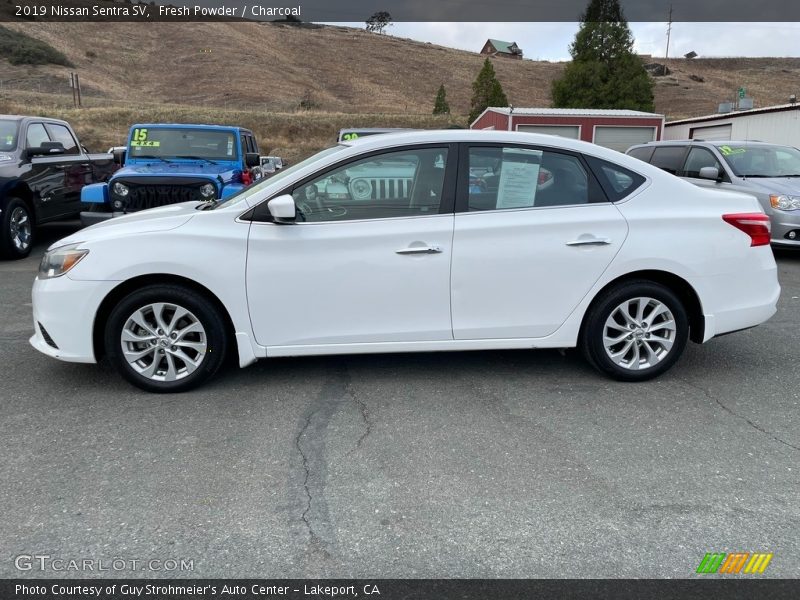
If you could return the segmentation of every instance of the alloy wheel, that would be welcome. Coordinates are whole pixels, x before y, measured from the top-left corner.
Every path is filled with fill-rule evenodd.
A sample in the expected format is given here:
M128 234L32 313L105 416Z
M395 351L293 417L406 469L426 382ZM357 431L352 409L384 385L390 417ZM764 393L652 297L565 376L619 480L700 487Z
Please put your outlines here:
M20 252L26 251L31 243L32 227L28 212L22 206L16 206L13 210L10 216L9 225L9 230L10 238L16 249Z
M206 357L208 338L204 326L190 310L173 303L151 303L138 309L128 317L120 335L120 341L124 358L133 369L144 377L154 381L176 381L189 376L200 367Z
M633 371L650 368L664 360L669 354L675 342L677 329L674 315L665 303L650 297L636 297L624 301L612 310L603 327L603 343L607 356L619 367Z

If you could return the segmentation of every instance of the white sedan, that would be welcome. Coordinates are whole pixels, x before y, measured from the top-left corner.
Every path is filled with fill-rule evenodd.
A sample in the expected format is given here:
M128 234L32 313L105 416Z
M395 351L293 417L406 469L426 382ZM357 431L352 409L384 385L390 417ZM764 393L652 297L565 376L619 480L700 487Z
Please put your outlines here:
M679 358L689 338L700 344L718 335L758 325L774 315L780 290L769 242L769 222L754 197L702 189L640 161L602 147L557 137L513 132L448 130L380 135L331 147L221 202L190 202L141 212L92 226L54 244L44 256L33 288L34 348L64 361L93 363L105 355L131 383L155 393L188 390L212 377L231 352L242 367L267 357L359 353L579 347L597 370L620 380L642 381L666 372Z

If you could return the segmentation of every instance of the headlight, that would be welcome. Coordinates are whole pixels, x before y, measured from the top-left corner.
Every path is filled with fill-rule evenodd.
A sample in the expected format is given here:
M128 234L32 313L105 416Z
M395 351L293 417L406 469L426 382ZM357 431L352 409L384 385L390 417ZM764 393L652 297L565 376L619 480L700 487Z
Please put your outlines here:
M352 198L359 200L370 200L372 193L372 187L368 180L358 179L351 183Z
M216 192L216 188L215 188L214 184L209 183L204 185L200 188L200 192L201 196L205 199L210 199L214 197Z
M781 195L770 195L770 203L773 208L786 211L796 210L800 209L800 197Z
M69 271L90 251L85 249L77 249L81 242L73 244L66 245L45 253L40 263L38 277L40 279L46 279L58 277Z
M126 197L129 193L129 188L120 182L115 182L111 190L117 195L122 197Z
M9 161L10 161L14 160L14 156L8 154L4 154L0 153L0 162Z

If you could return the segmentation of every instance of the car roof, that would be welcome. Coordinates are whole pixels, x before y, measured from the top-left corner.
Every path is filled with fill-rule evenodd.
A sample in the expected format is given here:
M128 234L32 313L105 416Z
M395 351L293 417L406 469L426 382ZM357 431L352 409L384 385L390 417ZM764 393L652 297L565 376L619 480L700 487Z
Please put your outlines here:
M237 126L233 126L210 124L197 124L175 123L138 123L131 126L131 129L136 128L177 128L200 129L212 129L228 131L235 130L251 133L249 129Z
M638 144L630 147L671 146L697 144L706 144L718 147L728 145L734 145L739 146L743 145L758 146L788 146L784 144L779 144L754 140L715 140L690 139L686 140L665 140L649 142L642 144Z
M8 120L21 122L22 121L29 120L49 122L67 125L69 124L66 121L59 119L48 117L35 116L21 115L0 115L0 120Z
M461 142L527 144L556 147L577 152L609 156L621 156L621 153L590 143L557 136L543 134L500 130L437 129L439 130L414 130L364 137L357 140L343 141L338 144L363 150L373 147L377 149L403 145L437 143L456 143Z

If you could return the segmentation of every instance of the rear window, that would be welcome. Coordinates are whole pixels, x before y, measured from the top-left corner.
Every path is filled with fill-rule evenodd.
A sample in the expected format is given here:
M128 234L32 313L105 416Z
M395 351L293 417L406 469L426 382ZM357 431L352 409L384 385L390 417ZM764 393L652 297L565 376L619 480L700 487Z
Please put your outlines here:
M650 163L655 166L672 174L676 174L681 169L686 149L681 146L663 146L655 148Z
M628 155L643 161L648 163L653 151L653 146L643 146L636 148L630 149L627 153Z
M643 176L619 165L595 157L585 156L586 159L606 194L612 202L621 200L626 197L642 185L646 180Z

